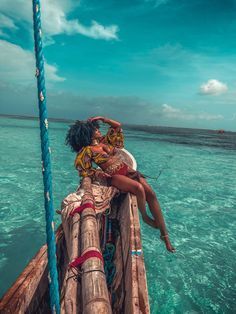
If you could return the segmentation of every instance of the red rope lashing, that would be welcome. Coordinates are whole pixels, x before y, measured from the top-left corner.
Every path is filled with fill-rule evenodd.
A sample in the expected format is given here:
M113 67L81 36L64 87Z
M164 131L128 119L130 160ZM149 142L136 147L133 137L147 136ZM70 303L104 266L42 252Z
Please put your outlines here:
M79 257L77 257L74 261L69 264L69 267L75 268L78 267L82 266L82 265L87 259L95 257L99 258L104 264L104 262L103 257L101 253L97 251L93 250L89 250L91 251L88 251Z
M70 211L72 212L68 215L73 216L76 214L74 213L80 213L78 214L82 213L83 210L87 208L93 208L91 209L95 210L95 208L94 204L90 203L86 203L76 208L72 211Z

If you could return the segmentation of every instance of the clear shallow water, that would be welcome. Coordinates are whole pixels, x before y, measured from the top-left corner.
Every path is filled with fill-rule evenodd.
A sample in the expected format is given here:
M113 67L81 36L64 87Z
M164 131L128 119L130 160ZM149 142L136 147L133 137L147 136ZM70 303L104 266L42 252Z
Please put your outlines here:
M164 213L171 238L178 252L173 255L167 252L159 239L159 232L142 223L142 235L151 309L151 313L234 313L236 298L236 277L235 273L236 245L235 241L236 231L235 225L236 211L236 153L235 149L236 137L234 132L220 137L207 131L198 132L189 130L172 132L153 130L125 130L126 146L134 155L142 172L151 176L156 176L163 170L158 180L147 179L157 194ZM6 291L40 247L45 241L45 230L40 153L39 133L37 121L0 118L1 167L0 232L0 296ZM64 141L67 125L62 123L50 123L50 142L52 149L54 202L55 208L59 208L61 200L78 186L79 179L73 167L74 156L64 145ZM55 217L59 225L59 216Z

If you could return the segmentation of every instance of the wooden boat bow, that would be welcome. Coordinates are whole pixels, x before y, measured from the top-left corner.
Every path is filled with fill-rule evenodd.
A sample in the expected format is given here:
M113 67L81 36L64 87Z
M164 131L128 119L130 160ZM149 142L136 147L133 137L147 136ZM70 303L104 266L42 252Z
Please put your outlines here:
M56 234L57 244L57 255L60 287L61 293L61 313L73 314L82 313L136 313L150 314L144 259L142 248L138 210L136 196L129 194L121 194L116 188L104 186L102 182L93 182L87 177L76 192L69 195L62 201L62 224L58 229ZM49 300L47 260L46 245L44 245L28 265L13 285L6 293L0 302L0 313L50 313ZM81 268L82 273L68 266L70 262L87 252L93 250L104 254L107 243L115 246L112 259L114 274L108 285L105 278L103 262L98 258L90 258L85 261ZM135 159L126 151L119 151L120 156L135 169ZM83 203L95 204L87 208L80 214L75 214L72 218L69 214ZM110 240L104 231L104 220L108 221L110 227L115 227ZM106 257L104 261L106 267Z

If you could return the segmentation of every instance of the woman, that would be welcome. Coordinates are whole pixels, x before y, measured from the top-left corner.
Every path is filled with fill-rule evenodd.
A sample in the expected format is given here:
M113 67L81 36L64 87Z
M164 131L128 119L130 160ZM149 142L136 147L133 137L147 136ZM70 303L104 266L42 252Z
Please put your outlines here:
M80 176L84 177L88 176L92 178L101 177L105 177L107 180L109 185L113 186L124 192L129 192L136 195L139 209L141 213L143 220L152 227L160 229L161 234L161 238L165 243L167 250L171 252L175 251L169 239L161 209L155 193L146 181L144 176L139 172L132 169L122 161L119 158L115 153L117 148L124 148L124 138L120 123L113 120L98 116L85 121L76 121L75 124L70 127L66 139L66 144L70 146L72 150L76 152L75 167L78 169ZM99 127L98 120L111 125L106 135L102 136ZM151 212L154 219L150 218L146 211L146 201L148 204ZM92 162L95 162L102 170L97 170L92 167Z

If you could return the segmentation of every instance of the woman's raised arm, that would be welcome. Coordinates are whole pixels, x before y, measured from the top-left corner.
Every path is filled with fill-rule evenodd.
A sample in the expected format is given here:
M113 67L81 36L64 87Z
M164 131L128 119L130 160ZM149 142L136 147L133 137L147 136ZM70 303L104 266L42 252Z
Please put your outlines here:
M110 125L110 126L114 128L121 127L121 123L117 121L110 119L100 116L96 116L98 117L93 117L88 119L88 121L96 121L100 120L104 123L106 123Z

